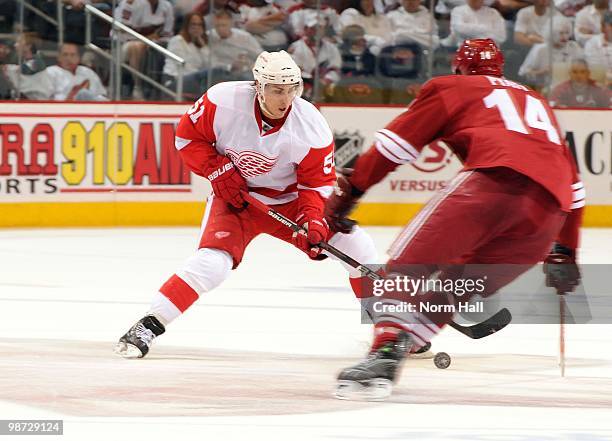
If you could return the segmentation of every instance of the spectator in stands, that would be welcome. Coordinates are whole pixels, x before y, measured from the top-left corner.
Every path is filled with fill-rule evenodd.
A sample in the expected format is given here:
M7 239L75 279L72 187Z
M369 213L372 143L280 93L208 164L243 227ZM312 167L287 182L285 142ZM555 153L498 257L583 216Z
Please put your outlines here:
M47 98L48 85L42 75L37 75L44 71L46 66L37 48L40 44L40 40L37 33L28 32L19 34L14 44L15 54L15 61L20 61L21 65L15 64L8 64L3 67L3 71L2 80L0 80L0 94L5 98L21 96L30 99L43 99ZM2 51L10 55L10 46L7 51Z
M450 35L441 42L446 46L453 47L458 45L467 39L486 38L491 38L500 46L506 39L506 29L504 20L498 11L490 7L484 5L484 0L466 0L467 4L455 7L451 13L450 27L451 31Z
M174 12L172 4L167 0L122 0L114 13L115 18L151 40L157 42L167 41L173 35L174 19ZM129 37L122 47L123 57L131 67L142 73L144 67L143 65L147 49L147 44ZM132 95L133 100L144 100L142 89L142 80L134 74L133 78L134 84Z
M188 99L198 98L207 87L206 81L209 69L211 65L211 54L209 50L205 27L203 17L196 13L192 12L185 16L180 32L169 40L167 49L185 60L185 64L183 68L183 90ZM169 58L166 58L163 72L165 76L164 83L168 88L174 88L176 84L175 82L178 74L178 64Z
M207 29L214 29L214 15L217 11L224 10L230 13L234 24L240 20L240 13L237 4L234 0L213 0L212 3L208 0L203 0L197 4L193 11L203 16L205 21L205 25Z
M580 10L576 15L574 26L574 32L576 40L583 47L592 37L601 33L601 24L604 15L609 9L609 0L593 0L593 4L587 6Z
M396 9L401 6L400 0L374 0L374 8L377 14L383 15Z
M5 39L3 38L1 39L0 40L0 64L4 64L8 63L11 55L11 43L9 39Z
M564 16L573 18L578 12L588 4L592 0L555 0L554 2L555 6Z
M529 48L535 44L545 43L545 34L549 31L549 20L551 13L550 0L534 0L533 5L520 10L517 15L514 30L514 42L519 45ZM553 8L552 10L553 16L559 18L561 14Z
M435 8L435 12L440 15L445 16L451 13L454 8L458 6L462 6L466 4L466 0L437 0ZM498 0L485 0L483 5L492 7Z
M590 73L587 62L582 59L576 59L571 64L569 75L570 79L556 86L551 93L549 100L553 106L566 107L570 106L577 107L588 107L607 108L611 106L612 102L612 93L608 90L598 87L590 77Z
M11 54L11 46L10 42L4 39L0 39L0 99L10 99L11 95L12 87L10 82L5 73Z
M199 0L173 0L175 19L175 26L178 21L182 27L183 20L186 15L192 12L199 13L195 9L201 6L202 2Z
M437 24L428 9L421 4L421 0L402 0L402 7L387 14L391 23L392 44L397 45L407 43L416 43L425 48L436 49L440 43Z
M592 37L587 43L585 47L585 57L593 73L593 77L601 84L608 88L612 87L612 11L607 11L604 15L602 22L602 33Z
M376 65L376 58L369 49L365 37L365 31L360 25L350 25L343 28L341 37L342 41L340 48L342 59L342 76L371 76L375 75Z
M59 50L57 65L46 68L45 72L49 78L51 86L50 98L54 100L64 100L69 101L76 100L99 101L106 101L106 91L102 84L101 80L95 72L87 67L79 65L81 60L78 45L70 43L64 43Z
M339 18L340 27L341 31L347 27L353 25L357 25L364 29L365 33L365 38L371 51L376 55L384 45L388 43L389 39L389 31L391 27L391 23L388 17L384 13L380 13L376 10L374 0L353 0L353 4L342 12Z
M320 13L317 9L317 0L302 0L302 2L292 7L288 11L288 31L293 42L294 41L300 39L305 33L306 22L311 22L320 18L325 21L325 28L322 34L329 38L333 38L340 33L340 26L339 17L336 11L332 8L322 3Z
M18 60L21 60L21 73L25 75L31 75L40 72L45 69L46 65L42 57L38 51L38 47L40 44L40 40L37 34L29 32L25 33L19 34L15 43L15 50Z
M287 13L278 6L274 4L272 0L247 0L247 3L239 6L241 27L253 35L264 49L270 51L276 51L287 48L288 44L288 37L281 27L287 18Z
M303 32L303 37L299 40L291 44L288 50L292 55L297 65L301 68L304 81L304 98L309 99L314 98L312 94L317 70L318 72L319 80L324 89L325 95L332 95L334 86L339 81L342 62L342 58L339 50L336 45L325 39L321 39L319 47L316 46L316 35L318 26L324 27L326 24L324 20L319 24L316 17L310 17L305 24Z
M570 20L564 17L557 20L553 20L552 31L552 44L549 42L534 45L528 54L525 60L519 70L519 75L525 77L528 83L537 88L544 87L550 80L551 88L566 78L572 60L584 57L583 51L579 44L570 40L572 28L572 24ZM552 59L552 66L549 65Z
M233 27L233 22L231 13L226 10L220 10L215 13L214 20L214 29L209 34L210 50L212 51L214 67L223 69L227 72L228 76L225 80L252 80L252 75L251 70L256 58L263 50L261 46L254 36L244 30Z
M298 0L274 0L274 2L273 3L286 13L288 13L291 8L299 4L301 2Z
M510 22L509 25L515 22L517 14L521 10L534 4L534 0L496 0L492 6L493 7L498 10L504 19Z

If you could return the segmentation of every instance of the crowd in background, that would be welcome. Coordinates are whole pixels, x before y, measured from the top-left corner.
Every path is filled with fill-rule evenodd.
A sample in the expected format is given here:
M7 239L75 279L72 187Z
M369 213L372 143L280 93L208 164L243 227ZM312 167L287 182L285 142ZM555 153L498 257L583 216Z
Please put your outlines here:
M450 73L450 60L456 48L465 38L492 38L501 46L506 57L506 77L525 83L547 95L554 106L612 107L612 14L609 0L432 0L429 4L418 0L322 0L319 10L316 0L118 0L115 5L103 0L64 0L65 44L57 45L57 29L38 16L27 11L22 21L18 19L19 3L15 0L0 0L0 97L4 99L108 100L109 63L90 51L82 51L85 40L84 6L88 3L152 40L184 59L183 99L192 100L213 84L221 81L253 79L250 70L257 55L263 50L288 50L304 72L305 98L318 101L358 103L408 103L428 77ZM142 42L124 33L120 33L122 62L171 89L175 87L179 71L177 63L156 53ZM169 99L137 75L123 71L121 98L139 101ZM110 25L96 20L92 41L103 48L110 49L112 36ZM57 0L26 0L52 17L57 14Z

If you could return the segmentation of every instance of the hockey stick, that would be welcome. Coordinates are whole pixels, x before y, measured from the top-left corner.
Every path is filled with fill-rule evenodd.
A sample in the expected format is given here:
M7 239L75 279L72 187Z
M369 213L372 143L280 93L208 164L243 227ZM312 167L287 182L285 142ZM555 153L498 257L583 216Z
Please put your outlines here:
M462 326L452 321L448 324L458 331L472 339L479 339L492 334L502 329L509 324L512 318L509 310L503 308L488 319L480 323L470 326ZM285 216L245 192L241 193L247 202L298 234L303 234L305 233L302 227ZM317 246L359 271L365 276L373 280L379 280L384 278L368 267L362 264L326 242L320 242Z
M559 362L561 378L565 376L565 297L564 297L566 293L558 293L559 297L559 306L560 322L559 345Z

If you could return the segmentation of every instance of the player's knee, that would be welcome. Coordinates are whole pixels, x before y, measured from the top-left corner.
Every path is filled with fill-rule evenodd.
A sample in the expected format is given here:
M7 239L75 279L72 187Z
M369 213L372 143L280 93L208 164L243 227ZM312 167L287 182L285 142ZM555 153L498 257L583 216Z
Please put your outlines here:
M184 280L199 294L210 291L218 286L228 277L233 265L232 257L225 251L212 248L202 248L189 258L177 274Z
M356 226L350 234L335 234L330 241L330 244L336 247L343 252L349 255L360 263L369 264L377 263L378 255L374 242L368 233L363 229L357 226Z

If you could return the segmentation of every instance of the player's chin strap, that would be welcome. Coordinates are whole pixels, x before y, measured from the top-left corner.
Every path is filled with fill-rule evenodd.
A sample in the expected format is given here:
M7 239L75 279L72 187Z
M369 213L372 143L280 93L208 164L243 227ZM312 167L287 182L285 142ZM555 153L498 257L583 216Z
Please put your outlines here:
M479 339L492 334L502 329L510 323L512 317L508 309L503 308L488 319L484 321L471 326L466 326L460 325L452 321L449 324L451 327L472 339ZM246 202L269 216L293 231L299 234L306 234L303 228L299 225L267 205L258 200L246 192L242 192L243 197ZM381 280L383 277L370 268L360 263L323 240L317 246L354 268L361 272L363 276L368 277L373 280Z

